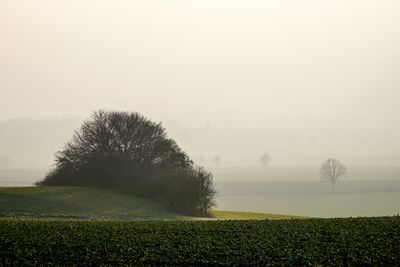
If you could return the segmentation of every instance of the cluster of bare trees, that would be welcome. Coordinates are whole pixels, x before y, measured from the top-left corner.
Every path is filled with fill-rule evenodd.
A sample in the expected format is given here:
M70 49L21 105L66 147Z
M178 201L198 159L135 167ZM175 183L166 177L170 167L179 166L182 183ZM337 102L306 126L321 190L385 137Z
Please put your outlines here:
M76 131L71 141L66 144L64 149L58 152L56 156L56 168L49 173L38 185L69 186L90 186L114 189L135 195L162 200L172 209L191 214L203 214L214 205L214 199L216 192L214 188L212 174L201 167L197 167L184 151L180 149L175 141L169 138L160 123L155 123L137 113L97 111Z

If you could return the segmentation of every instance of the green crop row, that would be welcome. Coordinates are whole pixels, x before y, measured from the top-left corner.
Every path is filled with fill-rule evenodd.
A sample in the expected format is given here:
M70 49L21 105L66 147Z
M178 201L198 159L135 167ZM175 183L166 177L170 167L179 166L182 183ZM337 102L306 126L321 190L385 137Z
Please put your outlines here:
M204 266L211 265L287 265L294 266L317 265L329 266L362 265L400 265L400 217L390 217L331 219L315 219L247 221L162 221L132 222L110 221L68 221L0 219L0 265L90 265L200 265Z

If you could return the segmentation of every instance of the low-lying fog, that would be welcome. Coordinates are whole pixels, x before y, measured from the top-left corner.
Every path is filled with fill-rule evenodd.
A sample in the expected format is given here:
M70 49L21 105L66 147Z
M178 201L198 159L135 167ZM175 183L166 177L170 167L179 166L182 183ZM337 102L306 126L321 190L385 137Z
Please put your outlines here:
M202 165L212 171L218 191L217 204L219 209L325 217L394 215L400 213L400 168L397 161L399 157L399 130L365 129L244 129L187 128L173 124L167 126L167 130L190 155L197 164ZM54 154L70 137L75 129L79 127L80 121L75 118L68 117L63 119L41 120L12 120L0 122L0 144L3 151L0 172L0 186L29 186L43 177L54 162ZM337 156L348 169L346 176L337 182L334 193L329 183L320 182L319 168L323 159L333 155ZM262 165L260 158L263 153L269 153L270 159L266 167ZM215 161L215 156L219 156L219 162Z

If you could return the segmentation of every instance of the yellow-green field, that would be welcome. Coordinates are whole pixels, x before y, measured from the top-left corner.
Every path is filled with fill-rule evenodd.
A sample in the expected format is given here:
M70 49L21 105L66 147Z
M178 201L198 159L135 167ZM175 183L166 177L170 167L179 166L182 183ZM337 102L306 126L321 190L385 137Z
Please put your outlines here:
M213 217L217 219L232 220L263 220L268 219L272 220L281 219L304 219L308 217L296 216L289 215L273 214L262 213L246 212L224 211L217 210L213 210L210 212Z

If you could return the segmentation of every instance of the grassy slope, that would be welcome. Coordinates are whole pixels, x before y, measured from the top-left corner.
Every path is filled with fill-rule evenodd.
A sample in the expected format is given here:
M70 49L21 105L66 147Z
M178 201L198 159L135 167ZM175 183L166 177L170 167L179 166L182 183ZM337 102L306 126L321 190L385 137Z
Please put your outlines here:
M138 198L124 194L120 194L109 190L95 188L73 187L2 187L0 190L0 215L5 216L51 217L85 219L141 219L164 218L177 218L182 217L166 210L160 203L142 198Z
M75 187L0 187L0 217L24 217L55 218L78 219L114 219L118 220L122 219L127 220L154 219L189 219L187 217L172 213L165 208L161 203L124 194L120 194L109 190L95 188ZM302 218L297 216L255 213L222 211L214 210L210 214L216 219L235 219L239 220L258 219L281 219Z

